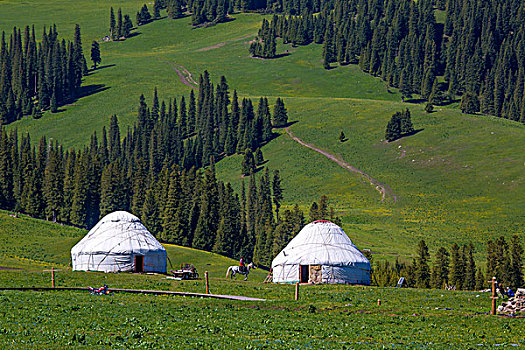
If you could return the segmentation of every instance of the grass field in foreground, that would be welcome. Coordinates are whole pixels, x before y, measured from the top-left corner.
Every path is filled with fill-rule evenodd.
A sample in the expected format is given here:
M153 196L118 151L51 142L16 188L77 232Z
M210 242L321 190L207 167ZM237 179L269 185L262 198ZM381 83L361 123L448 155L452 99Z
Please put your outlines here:
M373 348L434 349L525 346L525 332L520 318L489 316L490 302L489 293L389 288L337 285L300 286L300 301L294 301L294 285L262 284L265 272L257 270L249 276L249 281L226 279L224 275L228 265L235 261L214 254L175 246L166 246L172 263L193 262L200 271L210 270L210 293L250 296L267 299L260 302L248 302L184 297L158 296L118 293L108 296L92 296L87 292L55 291L51 292L15 291L0 291L0 347L12 349L35 348L57 349L68 348L125 348L274 349L366 349ZM10 252L0 251L0 266L19 268L10 270L0 269L0 287L50 286L50 274L41 270L52 266L60 268L56 275L56 286L100 286L105 283L111 288L127 288L165 290L204 293L204 280L180 281L165 279L164 275L121 273L71 272L66 258L72 245L86 232L28 218L12 218L0 211L0 240L11 247ZM39 248L30 242L43 242Z

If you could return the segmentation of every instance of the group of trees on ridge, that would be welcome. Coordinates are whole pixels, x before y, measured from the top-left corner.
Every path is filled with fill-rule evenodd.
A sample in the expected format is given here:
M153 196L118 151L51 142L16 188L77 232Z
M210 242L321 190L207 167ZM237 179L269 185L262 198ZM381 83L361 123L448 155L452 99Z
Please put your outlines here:
M0 47L0 125L5 125L20 119L25 115L32 115L36 118L40 117L43 110L49 109L53 112L57 111L58 107L74 97L82 82L82 78L87 72L87 66L82 47L80 27L76 24L73 42L60 40L54 24L47 33L44 26L41 42L36 43L34 25L31 29L26 25L23 35L20 29L15 27L7 43L5 32L2 32Z
M405 284L410 287L442 289L440 288L451 287L457 290L480 290L486 288L494 275L501 286L516 288L524 287L523 264L523 248L518 236L514 234L508 243L503 236L493 240L488 240L486 244L486 269L485 274L481 268L477 267L474 258L475 249L472 243L461 247L454 242L449 251L442 246L436 251L433 263L430 267L431 259L428 248L424 240L419 242L415 258L410 262L399 262L391 263L387 261L373 263L372 254L366 253L372 263L371 284L381 286L395 286L400 277L405 277Z
M166 8L170 18L181 18L185 11L191 13L193 25L227 21L227 15L239 10L244 12L255 11L275 14L270 23L264 18L258 36L250 46L250 52L253 57L276 58L276 37L294 45L323 44L323 65L328 68L337 61L340 65L358 63L362 70L381 78L391 86L399 88L405 98L417 93L432 105L438 105L454 101L457 96L462 96L462 111L466 113L481 112L525 123L525 100L524 96L525 78L525 30L521 24L525 21L525 4L519 0L499 1L424 0L420 1L406 0L307 1L191 0L156 0L154 4L154 16L150 15L145 4L138 15L158 19L160 9ZM434 14L435 9L444 10L446 15L445 23L437 23Z
M237 9L244 12L257 11L276 14L270 22L264 19L258 36L250 46L249 50L253 57L276 58L276 37L294 45L323 44L323 65L329 69L332 63L347 64L358 63L362 70L381 78L391 86L399 88L405 98L417 94L435 106L455 100L457 96L467 97L462 102L462 111L466 113L481 112L525 123L525 100L524 96L525 78L525 30L522 24L525 20L525 4L518 0L499 1L425 0L418 1L408 0L305 1L197 0L156 0L154 4L155 13L166 7L170 18L180 18L185 11L191 12L193 25L222 22ZM444 10L446 17L445 23L437 23L434 13L435 9Z
M390 142L398 139L404 136L412 134L415 130L412 123L411 119L411 115L408 107L405 111L397 112L392 115L391 119L388 123L386 129L385 135L385 139Z
M117 116L112 116L108 131L104 128L101 134L93 133L90 144L79 151L63 149L59 144L42 138L36 146L32 146L30 136L0 128L0 208L23 212L38 218L45 218L82 227L91 227L104 215L115 210L128 210L139 216L161 241L190 246L236 257L242 255L261 264L268 264L273 252L278 251L287 243L294 230L304 224L303 214L298 208L279 214L282 191L279 172L265 169L258 182L252 170L249 175L247 189L238 196L229 185L215 179L214 163L226 156L257 148L272 139L272 118L275 126L281 125L286 110L280 98L275 106L273 119L266 98L260 98L256 113L251 99L245 99L239 104L235 90L230 101L228 84L223 76L217 86L210 82L208 72L200 76L200 88L196 98L192 89L187 104L184 95L179 100L159 101L155 90L151 108L146 104L144 96L140 97L136 123L122 139Z
M113 41L117 41L129 37L133 28L133 24L129 15L125 14L123 17L121 8L118 8L116 19L113 8L112 6L110 9L110 28L109 32L110 32L109 38Z
M370 0L348 1L334 0L317 4L286 1L282 2L287 15L275 15L269 25L264 19L260 33L274 33L262 40L257 41L261 47L279 37L286 43L297 45L322 44L325 69L336 61L341 65L357 62L363 71L380 77L390 85L400 89L404 96L418 94L433 104L441 104L455 99L457 95L468 95L470 105L464 111L485 113L525 123L525 101L524 97L525 73L525 3L518 0L499 1L495 0L448 0L445 7L442 1L387 0L383 1ZM446 23L437 23L434 14L435 6L446 10ZM440 83L438 77L443 77L444 82Z

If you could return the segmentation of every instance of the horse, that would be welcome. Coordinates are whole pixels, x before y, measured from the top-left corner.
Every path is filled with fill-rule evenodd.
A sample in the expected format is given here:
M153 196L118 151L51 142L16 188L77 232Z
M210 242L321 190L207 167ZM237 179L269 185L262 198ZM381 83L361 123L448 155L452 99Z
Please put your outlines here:
M257 268L253 263L249 263L248 266L247 264L244 271L241 271L240 266L230 266L227 271L226 276L227 279L230 274L230 272L232 273L230 277L232 279L237 273L240 274L245 275L245 277L244 281L246 281L250 272L251 269L255 269Z

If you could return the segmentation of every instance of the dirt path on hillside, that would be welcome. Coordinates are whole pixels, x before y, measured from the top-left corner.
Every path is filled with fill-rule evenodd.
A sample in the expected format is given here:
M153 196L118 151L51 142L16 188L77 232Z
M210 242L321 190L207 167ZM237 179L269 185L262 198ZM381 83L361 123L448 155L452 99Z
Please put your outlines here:
M161 60L159 59L160 62L167 63L174 70L175 70L181 82L186 85L192 88L197 90L199 88L198 84L193 78L191 73L183 66L172 62Z
M353 173L359 177L363 178L371 184L369 185L375 186L376 190L382 195L381 201L384 201L387 197L392 198L393 202L397 202L397 197L389 186L376 180L369 175L362 171L354 167L347 163L341 158L331 154L303 141L297 137L296 138L290 130L288 126L285 130L290 137L297 142L303 146L311 149L323 155L329 159L335 162L342 167Z

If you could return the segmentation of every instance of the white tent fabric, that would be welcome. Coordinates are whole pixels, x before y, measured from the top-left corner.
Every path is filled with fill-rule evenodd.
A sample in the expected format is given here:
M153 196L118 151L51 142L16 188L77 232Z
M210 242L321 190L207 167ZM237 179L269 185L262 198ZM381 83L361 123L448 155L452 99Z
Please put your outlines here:
M310 268L320 270L320 283L342 283L370 285L370 262L357 248L343 230L335 224L325 220L319 220L306 225L272 261L273 283L294 283L301 282L301 268L307 269L310 281L317 276L313 276Z
M72 248L71 253L73 270L84 271L121 272L136 271L166 273L167 265L167 254L164 248L145 227L136 216L124 211L116 211L105 216L91 229L85 237ZM135 266L136 261L143 262L143 268Z

